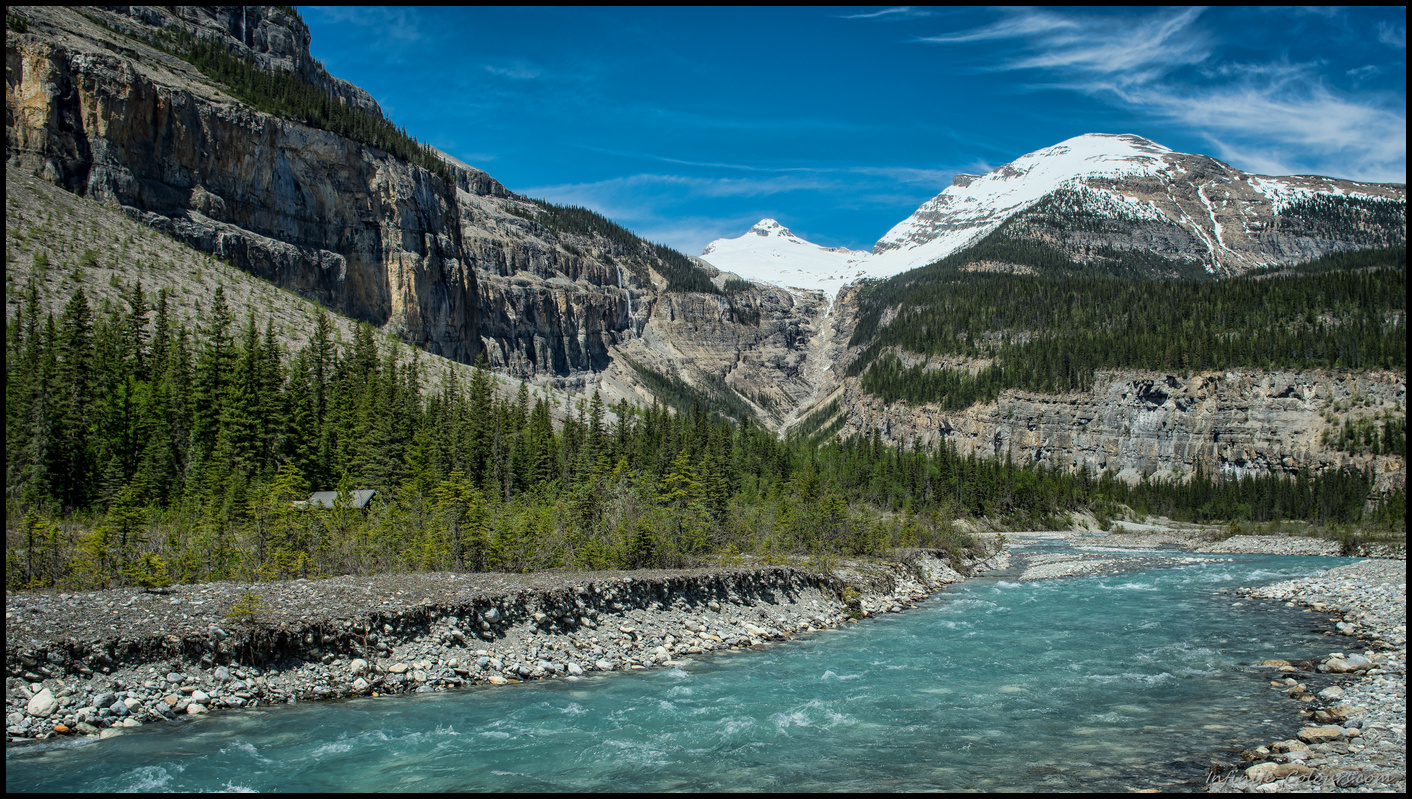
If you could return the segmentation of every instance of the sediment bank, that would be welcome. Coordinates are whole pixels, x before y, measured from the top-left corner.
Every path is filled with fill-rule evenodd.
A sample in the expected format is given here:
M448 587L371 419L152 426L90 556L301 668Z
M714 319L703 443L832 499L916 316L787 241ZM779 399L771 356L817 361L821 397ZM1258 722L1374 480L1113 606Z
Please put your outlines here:
M126 728L219 710L362 695L389 695L670 665L707 652L746 648L904 608L973 572L1000 567L1008 555L954 562L941 550L914 550L891 563L846 562L829 574L789 567L509 575L422 574L180 586L154 591L119 589L94 592L6 595L7 740L72 734L110 736ZM231 616L232 608L243 605L248 612Z
M1365 791L1404 793L1406 788L1406 560L1367 560L1334 568L1313 576L1237 591L1247 598L1281 601L1292 607L1305 606L1310 613L1329 613L1331 653L1318 662L1292 664L1275 657L1261 665L1270 671L1270 688L1290 696L1290 712L1302 718L1304 725L1295 738L1256 745L1239 753L1242 761L1217 773L1209 789L1214 792ZM1313 686L1315 676L1323 687Z

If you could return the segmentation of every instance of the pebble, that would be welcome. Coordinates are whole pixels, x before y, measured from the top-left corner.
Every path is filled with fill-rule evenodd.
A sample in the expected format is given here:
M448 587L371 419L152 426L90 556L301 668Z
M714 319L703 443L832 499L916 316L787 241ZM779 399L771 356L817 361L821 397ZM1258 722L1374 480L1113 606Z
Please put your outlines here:
M1356 562L1318 574L1239 592L1247 596L1309 607L1316 612L1337 614L1333 628L1344 634L1345 651L1331 652L1314 666L1314 670L1340 682L1322 689L1315 695L1293 692L1302 686L1290 679L1272 684L1308 700L1291 709L1313 723L1301 728L1296 739L1249 749L1241 755L1263 761L1240 772L1228 773L1207 786L1213 792L1359 791L1406 793L1406 560L1382 559ZM1276 767L1293 765L1308 769L1308 773L1289 771L1283 778Z

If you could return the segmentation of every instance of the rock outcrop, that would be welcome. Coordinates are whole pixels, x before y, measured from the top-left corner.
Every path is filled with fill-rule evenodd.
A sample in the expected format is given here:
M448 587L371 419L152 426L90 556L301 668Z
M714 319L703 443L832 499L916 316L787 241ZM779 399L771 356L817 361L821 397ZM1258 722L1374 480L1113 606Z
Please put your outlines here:
M186 63L94 22L107 14L116 26L149 16L117 17L98 9L28 8L29 33L7 32L7 167L29 170L97 202L121 208L128 215L260 277L314 299L350 317L365 320L437 354L468 362L479 353L477 284L462 247L456 189L440 177L376 149L312 127L262 113L227 96ZM266 11L256 13L262 34L248 37L264 44L251 50L277 63L297 50L292 69L306 68L308 31L293 16ZM230 9L201 16L203 26L230 29Z
M1009 458L1022 463L1044 463L1048 468L1110 470L1131 481L1145 475L1182 476L1200 468L1206 473L1238 477L1248 474L1298 474L1301 468L1315 474L1338 467L1372 468L1377 490L1405 487L1405 458L1400 455L1356 454L1335 449L1324 434L1336 435L1343 419L1375 418L1387 410L1401 415L1407 400L1405 374L1389 372L1340 373L1317 370L1281 372L1234 370L1185 376L1147 371L1100 372L1090 392L1051 395L1008 390L995 402L976 405L959 412L943 412L935 406L884 402L863 392L854 379L848 379L830 395L839 402L842 435L877 430L892 444L952 444L962 455Z

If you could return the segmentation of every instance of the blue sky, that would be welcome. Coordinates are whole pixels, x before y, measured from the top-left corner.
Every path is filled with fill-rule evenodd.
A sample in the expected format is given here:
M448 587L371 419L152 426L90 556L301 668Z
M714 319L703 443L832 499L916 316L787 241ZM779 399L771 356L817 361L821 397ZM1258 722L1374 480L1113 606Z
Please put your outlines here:
M961 172L981 173L1029 152L1086 132L1137 133L1176 150L1209 154L1244 170L1268 174L1314 174L1381 182L1406 182L1406 7L1331 9L912 9L908 8L798 9L300 8L312 32L312 52L334 74L369 90L392 119L417 137L485 170L515 192L595 209L644 236L696 255L713 238L739 235L760 218L772 217L817 244L865 249Z

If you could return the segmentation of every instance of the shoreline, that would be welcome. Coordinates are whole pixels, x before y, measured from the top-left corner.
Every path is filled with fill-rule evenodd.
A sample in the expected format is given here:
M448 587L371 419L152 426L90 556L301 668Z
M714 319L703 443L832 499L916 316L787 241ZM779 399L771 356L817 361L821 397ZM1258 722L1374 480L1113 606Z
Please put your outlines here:
M941 550L912 550L892 562L846 561L828 575L787 566L669 571L502 574L413 574L284 581L251 585L228 583L176 586L158 591L116 589L94 592L6 595L7 743L61 736L112 737L125 729L222 710L334 699L437 691L666 666L717 650L739 650L908 608L941 588L1008 563L1008 550L952 564ZM256 593L256 624L233 622L227 612L238 604L250 605L247 591Z
M1347 791L1406 792L1406 561L1365 560L1328 569L1319 574L1258 587L1236 588L1236 596L1282 602L1289 607L1305 607L1307 612L1329 614L1334 629L1327 631L1333 651L1319 662L1292 664L1277 657L1263 661L1260 667L1270 671L1270 688L1290 696L1290 710L1303 720L1295 738L1258 744L1239 753L1242 762L1213 768L1209 792L1343 792ZM1311 694L1299 675L1312 672L1334 676L1340 682Z

